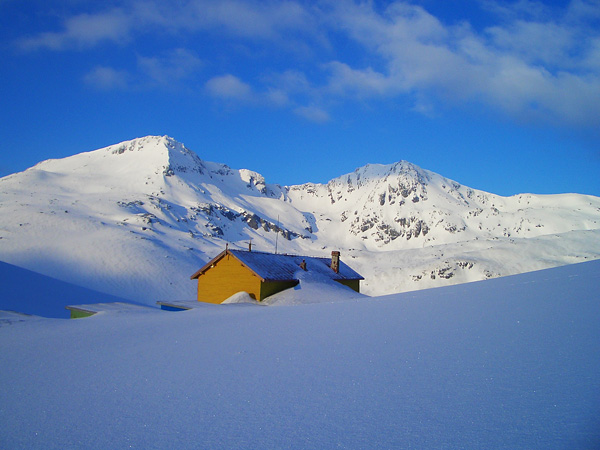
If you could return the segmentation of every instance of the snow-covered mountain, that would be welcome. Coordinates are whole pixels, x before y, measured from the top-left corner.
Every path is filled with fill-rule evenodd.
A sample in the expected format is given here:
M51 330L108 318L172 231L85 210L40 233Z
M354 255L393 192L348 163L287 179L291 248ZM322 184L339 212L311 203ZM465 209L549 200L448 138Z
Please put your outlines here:
M334 179L326 185L309 185L295 186L288 189L289 200L301 209L311 211L331 223L337 229L343 230L352 244L360 246L359 242L371 250L381 249L394 250L478 239L491 239L505 237L533 237L582 229L586 230L599 228L598 199L579 195L560 195L544 196L525 194L507 198L475 190L404 161L391 165L367 165L350 174Z
M158 300L194 298L195 285L188 276L224 248L225 244L245 248L251 240L255 249L322 256L334 249L342 250L342 257L365 277L364 293L384 294L512 274L600 257L600 198L575 194L499 196L472 189L404 161L391 165L368 165L325 184L289 186L269 185L260 174L246 169L236 170L222 164L204 161L173 138L150 136L62 159L45 161L25 171L0 179L0 260L96 290L150 304Z

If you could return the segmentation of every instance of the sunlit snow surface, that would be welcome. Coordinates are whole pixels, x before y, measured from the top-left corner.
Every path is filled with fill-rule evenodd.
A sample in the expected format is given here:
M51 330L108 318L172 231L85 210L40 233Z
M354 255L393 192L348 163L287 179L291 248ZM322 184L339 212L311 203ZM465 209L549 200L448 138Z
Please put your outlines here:
M414 449L596 449L600 443L600 260L553 269L462 285L375 298L356 298L341 302L260 308L249 304L211 305L184 312L102 313L87 319L69 320L52 319L0 320L0 448L68 449L73 448L109 449L130 448L257 449L261 448L338 449L407 448ZM14 274L14 283L28 283ZM312 296L319 296L319 290L308 288Z
M0 261L94 290L153 306L158 301L184 301L196 298L196 284L189 279L191 275L226 248L247 250L249 241L255 250L329 258L332 250L341 251L341 260L364 277L360 291L369 295L381 295L461 283L536 270L600 258L600 198L575 194L545 195L522 194L503 197L470 188L404 161L387 165L371 164L325 183L283 187L268 183L261 175L247 169L235 170L223 164L205 161L182 144L167 136L148 136L62 159L45 161L29 169L0 179Z

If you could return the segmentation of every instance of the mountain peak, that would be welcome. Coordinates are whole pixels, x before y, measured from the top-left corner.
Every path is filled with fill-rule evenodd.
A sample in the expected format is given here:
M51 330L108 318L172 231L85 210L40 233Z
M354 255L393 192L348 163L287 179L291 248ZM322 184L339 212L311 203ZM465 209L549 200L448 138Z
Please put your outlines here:
M190 172L199 173L203 173L205 168L203 161L193 152L182 143L166 135L162 136L153 136L151 135L119 143L99 150L128 160L128 162L120 161L126 165L132 165L139 169L145 168L150 171L159 172L166 176L171 176L177 173L186 173Z
M177 159L179 155L190 157L198 163L199 159L195 154L186 148L184 144L168 136L153 136L151 135L126 141L100 149L100 151L104 151L116 155L122 155L132 153L143 152L145 157L151 154L157 156Z
M156 151L170 146L174 146L177 144L182 145L182 144L166 135L164 136L147 136L126 141L112 145L103 149L113 154L123 154L127 152L144 151Z

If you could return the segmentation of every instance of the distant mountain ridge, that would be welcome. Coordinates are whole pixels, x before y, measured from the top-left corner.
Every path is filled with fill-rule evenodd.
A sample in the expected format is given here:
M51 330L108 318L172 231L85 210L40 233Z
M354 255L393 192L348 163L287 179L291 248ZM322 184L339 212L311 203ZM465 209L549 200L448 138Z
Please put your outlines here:
M574 194L550 195L521 194L511 197L503 197L470 188L404 161L389 165L367 165L350 174L334 179L326 185L309 185L290 187L290 199L310 199L301 206L308 209L315 200L329 198L329 204L323 210L339 212L340 222L345 223L345 231L373 243L377 247L388 246L395 241L409 241L413 238L413 243L403 242L394 248L466 241L476 238L517 237L531 237L577 230L598 229L598 198ZM580 213L572 214L573 209L577 209Z
M350 265L365 276L365 293L381 294L511 274L600 257L600 198L576 194L499 196L470 188L402 160L390 165L370 164L326 183L285 186L267 183L263 176L249 169L235 170L224 164L205 161L178 141L166 136L148 136L62 159L44 161L23 172L0 179L0 260L99 291L151 304L158 300L193 297L194 287L188 276L228 244L243 249L250 240L256 249L321 256L337 248Z

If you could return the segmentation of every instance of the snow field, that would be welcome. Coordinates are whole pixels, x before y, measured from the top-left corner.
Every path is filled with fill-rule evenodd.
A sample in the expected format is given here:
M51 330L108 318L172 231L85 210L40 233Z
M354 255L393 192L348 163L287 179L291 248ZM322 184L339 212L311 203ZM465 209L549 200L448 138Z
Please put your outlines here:
M308 449L423 448L590 449L600 444L600 326L600 261L596 261L537 272L450 287L341 302L329 302L330 290L307 289L305 293L321 303L273 308L243 305L211 305L184 312L102 313L87 319L71 320L45 319L0 323L0 447L40 449L98 448Z

